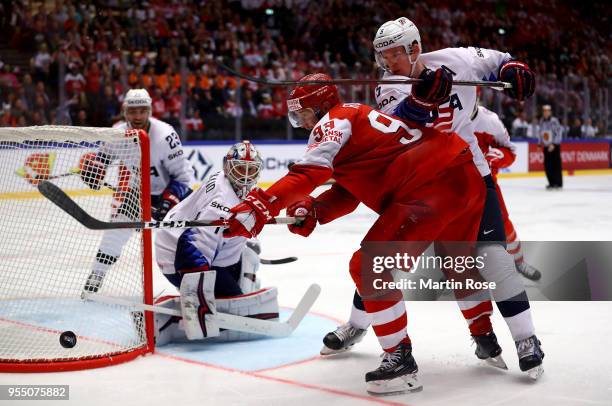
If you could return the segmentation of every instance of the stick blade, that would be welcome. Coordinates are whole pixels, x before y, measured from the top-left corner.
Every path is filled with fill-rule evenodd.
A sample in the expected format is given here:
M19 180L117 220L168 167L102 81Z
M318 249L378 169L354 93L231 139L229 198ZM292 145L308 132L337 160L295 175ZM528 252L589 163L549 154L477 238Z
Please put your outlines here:
M277 259L266 259L260 258L260 262L261 264L270 265L276 265L289 263L297 261L297 257L292 256L292 257L281 258Z
M300 301L298 305L286 323L291 327L291 331L295 330L309 311L321 292L321 288L317 283L310 285L310 286Z
M40 193L61 209L74 218L83 225L88 228L97 230L101 229L105 229L104 224L92 217L75 202L60 188L56 185L48 181L42 181L37 186Z

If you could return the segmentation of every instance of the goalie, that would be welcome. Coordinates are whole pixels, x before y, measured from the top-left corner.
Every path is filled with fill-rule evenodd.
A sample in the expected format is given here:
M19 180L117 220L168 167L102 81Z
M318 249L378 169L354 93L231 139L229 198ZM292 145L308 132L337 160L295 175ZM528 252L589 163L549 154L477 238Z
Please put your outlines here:
M221 340L240 340L254 338L254 334L230 330L221 331L214 321L214 313L219 312L270 320L278 318L277 290L273 287L261 289L256 275L259 265L259 247L256 241L243 237L223 238L223 228L204 227L185 229L164 229L157 232L155 246L157 264L168 280L179 289L180 296L167 296L157 299L156 304L170 308L180 308L183 318L156 313L156 345L162 345L173 340L186 338L190 340L217 337ZM228 217L230 208L240 203L257 183L262 167L262 160L256 148L247 140L232 146L224 158L222 171L211 175L205 184L186 199L170 210L165 220L194 220L209 221Z

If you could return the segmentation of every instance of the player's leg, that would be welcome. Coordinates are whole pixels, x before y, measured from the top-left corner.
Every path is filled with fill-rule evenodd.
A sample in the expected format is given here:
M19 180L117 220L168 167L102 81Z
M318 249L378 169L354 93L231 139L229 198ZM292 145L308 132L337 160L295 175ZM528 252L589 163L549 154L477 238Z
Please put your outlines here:
M540 271L526 262L525 263L521 242L517 234L513 224L509 217L509 213L506 206L500 187L495 179L495 185L501 212L504 223L504 228L506 236L507 250L509 254L513 256L516 268L519 273L530 280L538 280L542 277Z
M355 290L353 300L350 317L348 322L339 326L334 331L327 333L323 339L323 346L319 354L324 356L338 354L346 351L350 349L356 344L360 342L366 334L367 330L371 323L371 318L366 311L361 298L357 290Z
M86 280L83 289L83 293L97 293L101 288L106 274L119 258L124 246L133 234L134 230L124 229L117 229L115 230L108 230L104 232L94 261L92 265L91 271ZM111 217L111 221L115 222L126 221L136 221L140 216L140 208L137 194L129 190L125 192L115 192L113 195L113 211Z
M468 324L469 330L473 340L476 345L475 354L478 358L495 367L503 369L508 369L502 355L502 349L498 342L491 323L490 317L493 311L489 290L481 289L467 289L464 284L464 289L455 289L453 292L462 314ZM478 228L482 210L482 204L473 205L470 210L447 226L440 236L440 240L437 244L436 255L445 257L454 254L472 258L475 254L474 247L474 241L478 233ZM453 269L445 270L447 279L456 279L458 275L463 282L467 279L482 280L476 269L472 268L458 273Z
M484 259L484 267L479 271L486 281L496 283L496 288L491 292L499 310L508 326L518 349L526 342L531 343L529 351L519 351L519 363L521 370L526 371L534 370L537 375L541 374L541 363L544 355L539 347L539 342L535 336L535 329L532 319L529 301L520 277L516 270L512 256L506 250L505 243L506 239L505 232L495 185L491 177L485 177L485 183L487 187L487 195L479 232L478 256Z
M561 154L561 145L555 145L555 148L553 152L555 160L555 165L556 181L555 186L559 189L563 187L562 161Z
M412 355L412 346L407 331L407 315L401 291L387 289L379 290L373 283L374 279L381 279L385 282L394 280L391 274L388 270L376 275L364 264L372 264L372 255L377 255L368 243L391 241L402 241L406 228L427 230L431 232L439 226L438 221L429 208L422 205L412 206L400 203L392 203L381 214L363 239L361 248L353 254L349 264L349 270L357 289L361 294L363 305L370 318L373 330L384 352L383 359L379 367L365 375L368 392L374 394L390 394L417 391L423 388L417 378L418 367ZM415 237L416 242L405 247L409 255L419 256L430 244ZM414 217L423 220L417 225L413 224Z

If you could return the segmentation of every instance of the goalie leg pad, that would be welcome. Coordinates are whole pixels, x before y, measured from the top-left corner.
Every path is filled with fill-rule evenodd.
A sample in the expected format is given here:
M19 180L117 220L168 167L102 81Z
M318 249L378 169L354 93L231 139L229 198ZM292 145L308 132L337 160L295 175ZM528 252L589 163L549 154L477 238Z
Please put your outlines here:
M216 299L217 311L224 313L261 319L274 321L279 319L279 310L277 298L277 287L269 287L247 294L234 297ZM215 340L218 341L237 341L257 339L262 337L261 335L250 333L231 330L223 330Z
M189 273L184 275L180 285L180 305L183 318L183 323L186 335L189 340L195 340L207 337L215 337L219 335L219 328L215 320L216 306L214 294L216 271L201 271L203 272Z
M180 317L159 313L154 313L155 341L156 346L161 346L179 339L185 339L186 337L182 322ZM180 310L180 296L166 296L156 300L154 305L176 310Z
M241 291L246 294L259 290L261 283L256 275L259 267L259 255L251 248L247 245L242 251L241 260L241 267L240 276L238 281Z

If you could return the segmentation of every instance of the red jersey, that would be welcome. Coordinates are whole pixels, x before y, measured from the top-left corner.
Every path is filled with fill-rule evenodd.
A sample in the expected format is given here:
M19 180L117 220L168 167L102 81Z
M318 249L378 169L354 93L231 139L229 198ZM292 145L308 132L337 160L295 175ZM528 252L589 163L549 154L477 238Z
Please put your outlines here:
M290 172L266 191L276 198L271 206L276 212L309 194L332 176L338 185L376 212L381 213L389 202L407 194L433 179L440 172L451 166L470 161L472 157L467 143L454 133L443 133L434 129L417 126L358 103L344 103L334 107L318 122L311 132L305 156L291 168Z

